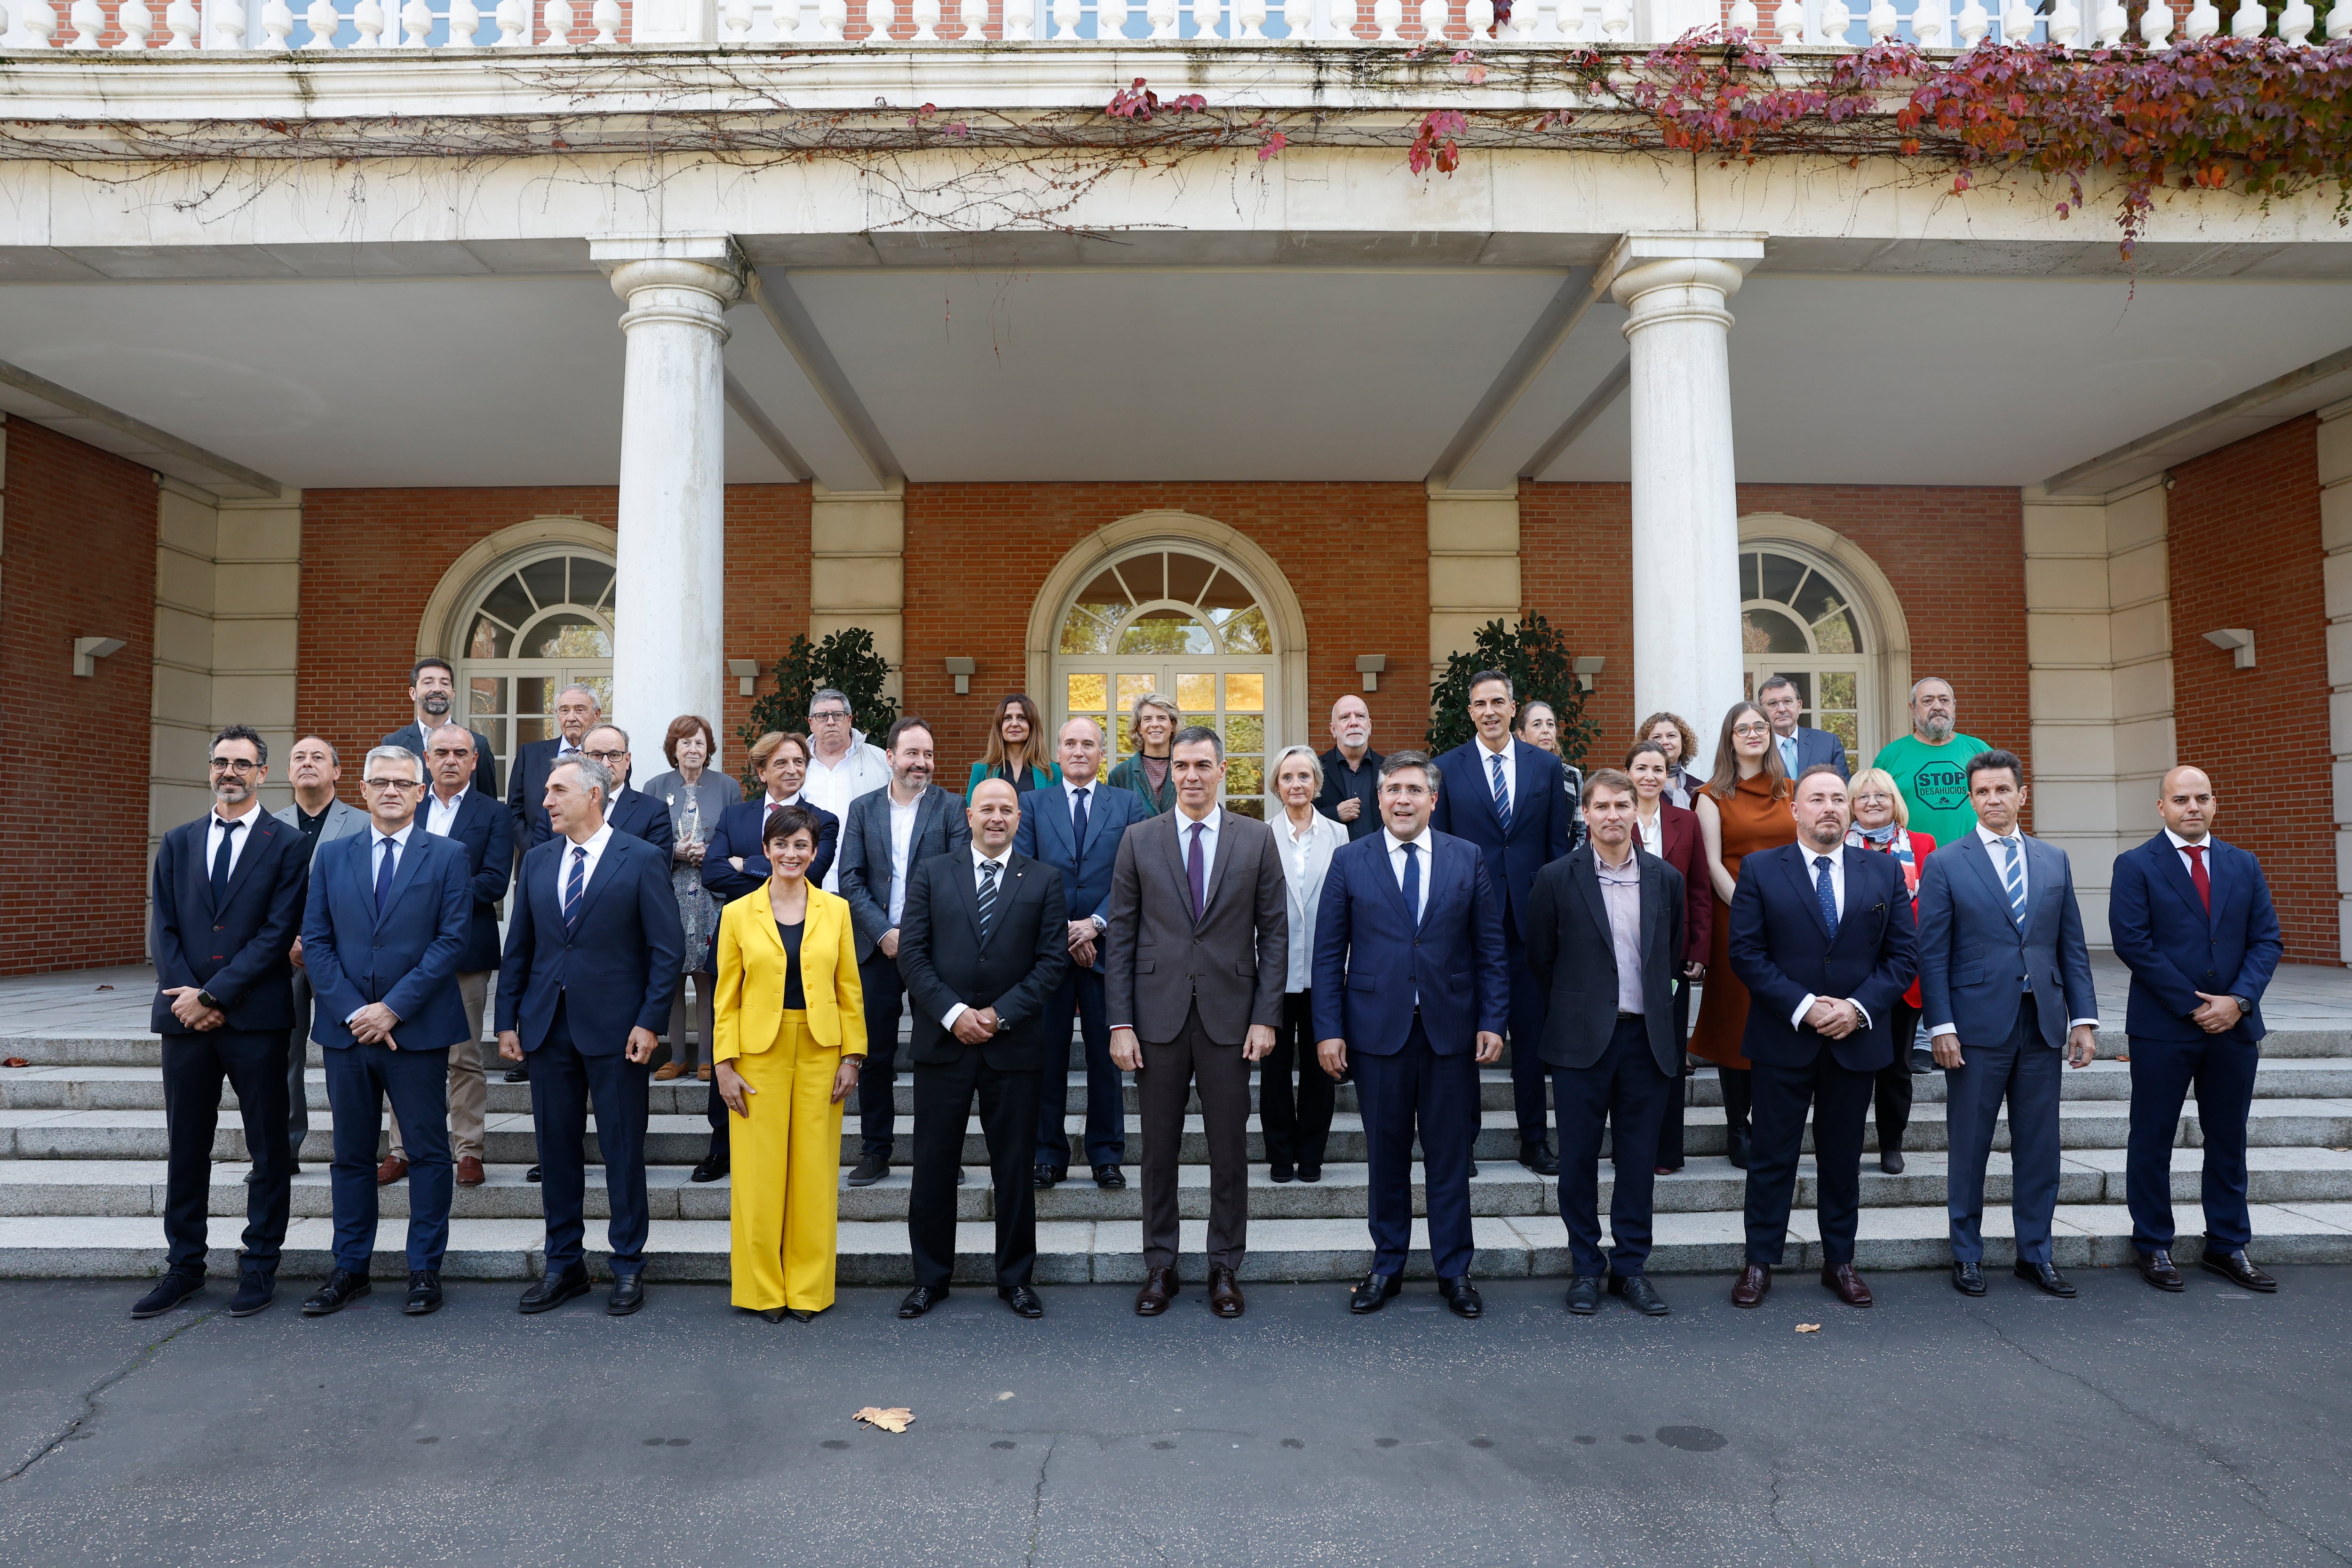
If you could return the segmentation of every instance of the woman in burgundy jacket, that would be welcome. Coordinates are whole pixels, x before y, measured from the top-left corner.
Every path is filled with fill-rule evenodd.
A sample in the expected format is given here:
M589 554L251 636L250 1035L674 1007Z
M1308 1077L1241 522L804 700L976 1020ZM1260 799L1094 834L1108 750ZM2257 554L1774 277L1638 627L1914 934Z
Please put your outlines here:
M1627 754L1625 767L1637 790L1637 830L1642 849L1673 865L1683 876L1685 890L1685 963L1674 992L1675 1037L1688 1039L1690 985L1703 979L1712 935L1713 889L1706 866L1700 826L1696 814L1665 798L1671 779L1671 763L1663 747L1653 740L1635 742ZM1657 1174L1681 1170L1683 1163L1685 1084L1676 1084L1661 1128L1655 1160ZM1689 1075L1687 1053L1684 1057L1684 1083Z

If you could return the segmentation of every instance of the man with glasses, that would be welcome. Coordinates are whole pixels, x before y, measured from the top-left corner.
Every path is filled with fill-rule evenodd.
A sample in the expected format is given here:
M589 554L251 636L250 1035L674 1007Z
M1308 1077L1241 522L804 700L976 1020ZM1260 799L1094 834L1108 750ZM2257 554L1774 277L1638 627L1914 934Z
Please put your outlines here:
M675 826L667 803L628 786L633 761L628 734L614 724L600 723L583 736L583 754L604 766L613 779L612 796L604 810L604 817L616 830L645 840L668 858L675 848Z
M601 700L593 688L575 682L559 691L554 704L558 735L520 744L510 765L507 802L516 822L517 842L525 851L547 840L553 835L543 802L547 779L558 762L582 755L585 734L602 720ZM511 1082L520 1075L509 1074Z
M426 786L421 761L405 748L378 747L366 753L362 781L371 816L368 831L321 846L312 859L301 942L318 1003L312 1034L322 1047L333 1127L334 1267L324 1286L302 1305L305 1316L327 1316L367 1293L378 1220L377 1146L386 1097L410 1141L411 1163L407 1314L427 1315L443 1302L439 1274L447 1241L453 1176L446 1118L447 1051L480 1023L467 1020L457 976L472 929L474 900L469 858L458 844L424 830L415 820Z
M158 979L151 1025L161 1039L168 1150L164 1228L169 1247L167 1273L132 1309L133 1318L157 1317L202 1289L205 1279L212 1153L224 1079L235 1088L256 1173L247 1192L240 1285L228 1308L232 1316L250 1316L269 1305L289 1210L290 1156L285 1142L288 1040L293 1023L289 946L303 908L305 853L301 834L258 809L258 791L268 776L266 744L253 730L238 724L219 732L207 764L214 807L202 820L174 827L163 837L152 870L152 947Z
M853 727L853 710L847 697L836 689L824 688L812 694L809 717L812 752L802 791L807 800L837 820L845 820L851 803L863 795L889 786L892 775L887 755ZM828 892L839 892L839 866L827 866L821 883Z
M1880 748L1872 764L1892 775L1907 805L1907 828L1931 836L1940 848L1972 836L1978 821L1970 802L1968 765L1971 758L1990 749L1986 741L1957 731L1955 689L1942 678L1928 676L1914 683L1909 706L1914 730Z
M402 747L424 754L429 748L429 734L444 723L464 724L457 707L454 671L447 660L429 655L413 665L408 694L413 709L413 722L382 738L381 744ZM473 767L468 783L471 788L494 802L498 799L497 764L488 735L468 730L473 750Z
M363 831L369 820L368 813L339 799L336 787L341 777L339 754L331 742L314 733L297 740L289 754L289 773L294 802L276 814L277 819L296 828L301 836L305 879L317 846ZM304 1079L310 1042L313 992L302 954L298 925L291 950L293 1020L288 1058L289 1143L292 1157L289 1173L299 1175L300 1151L309 1131L308 1093Z

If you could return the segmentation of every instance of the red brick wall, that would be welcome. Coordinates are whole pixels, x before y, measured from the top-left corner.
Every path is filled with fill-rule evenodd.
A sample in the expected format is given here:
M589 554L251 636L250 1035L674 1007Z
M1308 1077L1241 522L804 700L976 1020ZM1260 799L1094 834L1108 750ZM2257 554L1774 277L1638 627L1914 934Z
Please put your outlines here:
M615 525L616 492L608 487L522 489L313 490L305 493L298 724L323 734L349 755L411 719L405 690L421 617L440 577L464 551L488 534L539 516L573 516L608 528ZM726 489L727 654L772 663L808 624L810 489L804 485L748 485ZM708 715L719 730L730 770L740 758L731 737L751 706L729 681L724 713ZM632 736L642 776L663 771L658 731Z
M2292 961L2336 963L2341 961L2332 804L2329 700L2315 418L2306 416L2179 466L2168 500L2177 755L2207 770L2220 799L2219 832L2262 858ZM2202 640L2206 630L2238 626L2254 630L2258 667L2237 670L2231 654Z
M158 497L151 471L23 420L5 425L5 545L0 566L0 973L138 963L142 957ZM126 645L84 679L72 676L71 641L80 636L120 637Z
M1025 634L1031 609L1046 576L1066 552L1101 527L1133 512L1178 509L1217 521L1247 536L1275 559L1298 599L1307 623L1308 653L1307 733L1283 740L1328 748L1328 706L1343 692L1360 690L1358 655L1385 653L1389 663L1377 692L1365 695L1379 751L1419 743L1427 729L1427 517L1425 491L1417 484L1288 483L908 485L906 495L906 708L936 725L941 780L959 790L982 750L1001 695L1026 684ZM978 667L969 696L956 696L942 662L949 656L972 656ZM1052 710L1048 693L1032 692L1043 710Z

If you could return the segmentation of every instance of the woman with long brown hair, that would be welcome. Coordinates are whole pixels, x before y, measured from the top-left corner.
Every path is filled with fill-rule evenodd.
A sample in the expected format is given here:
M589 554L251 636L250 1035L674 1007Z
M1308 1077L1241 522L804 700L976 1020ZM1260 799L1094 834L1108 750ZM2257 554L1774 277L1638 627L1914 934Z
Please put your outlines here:
M1797 832L1791 805L1793 791L1763 711L1752 702L1740 701L1729 710L1723 720L1712 773L1694 801L1716 900L1710 946L1698 1023L1690 1041L1690 1051L1717 1066L1726 1118L1727 1156L1736 1168L1747 1169L1749 1118L1748 1067L1741 1048L1750 995L1728 963L1729 907L1745 856L1796 841Z
M982 760L972 764L965 795L987 778L1001 778L1013 784L1017 794L1050 787L1060 779L1058 765L1052 761L1039 710L1030 696L1018 691L1007 694L1000 702L999 716L991 730Z

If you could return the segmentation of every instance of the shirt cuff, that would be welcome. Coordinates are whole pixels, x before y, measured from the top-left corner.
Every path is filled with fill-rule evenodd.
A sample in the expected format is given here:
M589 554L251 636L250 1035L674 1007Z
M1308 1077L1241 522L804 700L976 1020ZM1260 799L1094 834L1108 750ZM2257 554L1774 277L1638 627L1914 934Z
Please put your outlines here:
M365 1010L364 1006L360 1009L356 1009L347 1015L343 1021L348 1027L359 1016L361 1012Z
M942 1026L952 1030L957 1020L963 1013L970 1010L967 1005L959 1002L947 1012L942 1019Z
M1801 1028L1806 1016L1814 1002L1818 999L1814 994L1807 994L1800 1003L1791 1016L1790 1021L1792 1028Z
M2099 1020L2093 1018L2078 1018L2070 1020L2070 1028L2079 1026L2088 1026L2095 1029L2099 1026Z
M1928 1031L1931 1040L1936 1037L1948 1035L1957 1036L1956 1025L1945 1023L1931 1026Z

